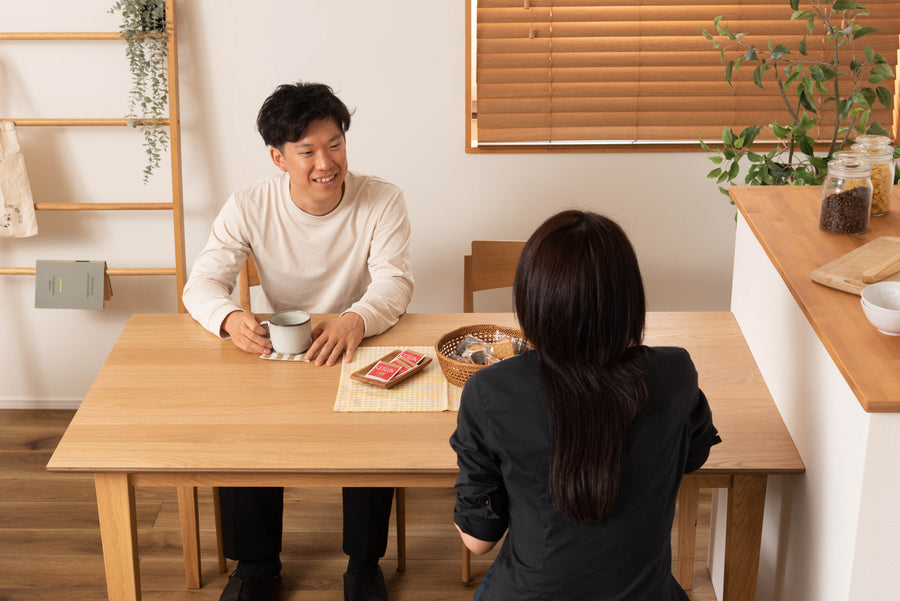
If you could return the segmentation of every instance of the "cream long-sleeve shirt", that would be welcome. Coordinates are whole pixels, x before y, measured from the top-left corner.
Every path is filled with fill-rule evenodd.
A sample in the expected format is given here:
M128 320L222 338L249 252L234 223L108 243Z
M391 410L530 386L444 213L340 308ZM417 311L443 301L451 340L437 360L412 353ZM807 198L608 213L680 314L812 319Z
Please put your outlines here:
M395 324L410 302L414 286L409 255L410 228L403 193L399 188L378 178L347 173L342 201L330 214L314 216L304 212L291 201L287 173L268 178L229 197L215 221L207 245L196 259L183 293L184 305L193 317L210 332L220 337L227 336L221 329L225 316L241 307L231 296L241 267L249 253L253 253L263 291L272 311L299 309L312 313L358 313L365 321L365 337L379 334Z

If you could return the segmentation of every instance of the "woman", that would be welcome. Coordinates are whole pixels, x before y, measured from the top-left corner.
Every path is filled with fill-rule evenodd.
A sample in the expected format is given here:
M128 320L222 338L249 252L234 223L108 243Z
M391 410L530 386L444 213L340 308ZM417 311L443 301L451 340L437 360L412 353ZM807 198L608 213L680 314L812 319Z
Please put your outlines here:
M684 349L642 346L646 303L635 251L619 225L593 212L566 211L549 218L528 240L520 258L513 289L517 318L533 350L483 369L469 379L463 391L457 430L450 439L459 463L454 520L466 546L476 554L486 553L508 531L503 547L475 595L475 600L595 600L662 601L688 599L671 574L670 535L681 476L703 465L712 446L720 441L689 355Z

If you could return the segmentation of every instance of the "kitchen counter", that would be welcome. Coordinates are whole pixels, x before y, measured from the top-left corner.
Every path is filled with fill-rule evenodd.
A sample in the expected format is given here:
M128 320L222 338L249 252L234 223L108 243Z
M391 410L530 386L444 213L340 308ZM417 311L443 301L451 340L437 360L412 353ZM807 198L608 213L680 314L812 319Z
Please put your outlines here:
M858 296L812 282L812 271L881 236L900 236L900 190L895 188L890 214L872 219L867 234L844 237L819 230L820 187L735 186L730 191L739 211L736 227L731 309L807 470L802 476L769 478L757 590L757 601L847 601L896 598L896 566L900 564L900 421L900 338L880 334L864 317ZM714 494L711 549L716 550L721 533L715 518L724 506L720 492ZM714 585L717 562L712 561Z
M870 324L863 313L858 296L813 282L809 275L815 270L854 249L881 236L900 236L900 199L896 190L892 203L893 211L884 216L871 218L868 232L858 236L837 235L820 230L817 223L822 189L810 186L744 186L732 188L732 196L742 216L765 252L865 411L870 412L900 412L900 339L882 334Z

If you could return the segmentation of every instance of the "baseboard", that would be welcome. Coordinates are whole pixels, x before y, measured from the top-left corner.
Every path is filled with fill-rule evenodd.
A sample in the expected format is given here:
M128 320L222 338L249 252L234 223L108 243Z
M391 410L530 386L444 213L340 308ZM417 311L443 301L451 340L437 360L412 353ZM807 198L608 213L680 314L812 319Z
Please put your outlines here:
M78 409L81 399L0 399L0 409L17 409L40 410L71 410Z

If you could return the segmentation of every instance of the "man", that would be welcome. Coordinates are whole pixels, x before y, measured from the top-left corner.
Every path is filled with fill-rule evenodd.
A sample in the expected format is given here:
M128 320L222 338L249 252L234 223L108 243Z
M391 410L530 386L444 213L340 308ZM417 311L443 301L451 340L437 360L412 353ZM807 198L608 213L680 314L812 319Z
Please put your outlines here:
M250 353L265 354L272 351L261 316L243 311L230 297L242 264L251 251L257 264L262 289L272 311L302 309L311 313L339 313L338 317L317 324L306 358L317 365L334 365L342 353L348 362L363 337L379 334L393 325L407 308L413 289L408 246L410 229L402 191L385 181L347 171L346 136L351 114L327 85L308 83L282 84L265 100L257 119L257 128L269 148L271 159L282 172L231 196L215 220L208 243L195 262L182 299L187 309L206 329ZM220 488L225 556L239 561L219 601L263 601L280 585L283 488ZM350 556L344 579L345 601L382 601L388 598L378 561L385 553L393 488L344 488L343 493L344 536L342 549Z

